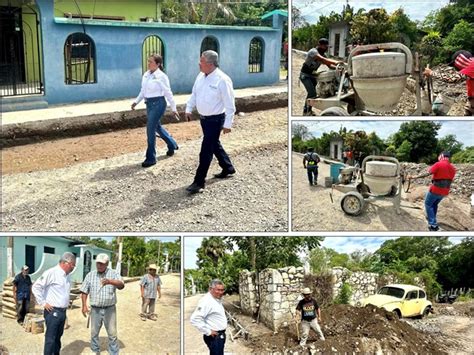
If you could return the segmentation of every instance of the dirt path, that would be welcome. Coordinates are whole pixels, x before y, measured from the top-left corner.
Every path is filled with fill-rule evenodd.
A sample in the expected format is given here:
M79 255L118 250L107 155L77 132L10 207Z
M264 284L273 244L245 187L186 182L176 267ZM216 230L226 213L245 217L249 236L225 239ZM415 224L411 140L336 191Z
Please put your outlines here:
M193 296L184 298L184 354L208 354L209 350L202 339L202 335L196 328L191 325L189 320L203 294ZM225 347L225 353L240 354L252 353L252 350L246 346L238 339L232 342L229 335L227 337Z
M139 286L139 281L127 283L124 289L117 292L117 327L121 354L156 354L157 350L161 354L178 354L180 345L180 279L179 275L163 275L162 297L158 302L155 311L158 315L158 321L141 321L138 315L140 311ZM86 320L81 313L80 300L76 300L72 309L67 312L69 328L65 330L62 339L62 348L61 353L68 354L90 354L90 330L86 326ZM10 350L10 354L41 354L44 346L44 334L37 334L25 333L15 320L2 318L2 339L0 343ZM100 335L101 354L107 354L107 333L102 327Z
M287 231L287 108L256 112L237 118L231 134L222 137L222 142L235 164L237 172L234 177L223 180L212 179L212 175L221 170L215 161L211 167L208 182L204 193L190 196L184 190L192 181L197 165L201 139L197 134L194 122L177 125L189 140L179 141L180 149L172 158L165 158L163 145L159 151L160 157L156 166L144 170L140 165L143 158L143 134L135 136L126 131L47 143L38 150L47 153L46 162L54 159L51 151L64 149L61 166L74 160L72 154L77 154L81 161L81 155L91 151L98 160L75 163L64 168L13 174L2 177L3 189L2 212L4 231L152 231L156 232L189 231ZM104 159L110 152L110 147L104 148L103 138L120 151L128 152L139 146L139 152L117 155ZM39 166L41 161L30 165L32 169ZM137 142L128 142L133 136Z
M299 231L426 231L427 227L424 213L423 196L426 187L413 188L409 196L405 194L402 195L402 203L401 214L397 215L391 201L387 199L368 204L366 209L361 215L352 217L345 214L340 207L340 200L343 195L341 192L334 190L334 204L330 198L330 188L324 188L324 177L330 176L330 164L319 163L318 186L310 186L307 179L306 171L302 165L302 154L292 153L292 231ZM468 204L450 196L441 202L437 220L443 230L472 230L472 220L469 213L470 208Z

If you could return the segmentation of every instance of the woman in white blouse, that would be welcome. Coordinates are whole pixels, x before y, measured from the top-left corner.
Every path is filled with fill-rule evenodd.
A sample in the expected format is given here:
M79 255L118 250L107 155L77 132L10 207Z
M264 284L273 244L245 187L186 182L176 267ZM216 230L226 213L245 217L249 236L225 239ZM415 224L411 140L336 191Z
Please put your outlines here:
M149 167L156 164L156 134L166 142L168 148L167 155L172 156L175 150L179 149L176 142L161 124L161 118L166 110L167 100L176 117L179 117L177 111L176 106L170 86L168 77L163 71L163 60L161 56L155 54L148 57L148 71L144 73L142 80L141 91L131 106L131 109L134 110L136 105L142 100L145 99L147 110L147 148L145 161L142 163L142 167Z

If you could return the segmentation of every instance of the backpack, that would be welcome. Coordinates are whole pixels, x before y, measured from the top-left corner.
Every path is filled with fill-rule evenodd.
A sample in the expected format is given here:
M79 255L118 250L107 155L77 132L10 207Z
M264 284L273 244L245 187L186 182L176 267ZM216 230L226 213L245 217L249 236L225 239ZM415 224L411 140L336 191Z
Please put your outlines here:
M307 156L308 165L313 167L315 166L320 162L320 158L319 157L316 153L312 152L313 153L307 153L306 158Z

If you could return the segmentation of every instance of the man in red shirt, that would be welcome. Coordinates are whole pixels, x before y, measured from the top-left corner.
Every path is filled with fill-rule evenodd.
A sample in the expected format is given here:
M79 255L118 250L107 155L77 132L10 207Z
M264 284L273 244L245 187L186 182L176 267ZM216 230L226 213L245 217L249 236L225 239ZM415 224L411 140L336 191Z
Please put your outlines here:
M450 154L449 152L442 152L438 158L438 162L428 169L428 172L415 176L409 176L408 179L416 179L426 177L432 174L432 183L425 197L425 207L428 223L429 231L438 231L439 229L436 218L438 206L442 199L449 194L450 187L456 173L455 167L449 162Z

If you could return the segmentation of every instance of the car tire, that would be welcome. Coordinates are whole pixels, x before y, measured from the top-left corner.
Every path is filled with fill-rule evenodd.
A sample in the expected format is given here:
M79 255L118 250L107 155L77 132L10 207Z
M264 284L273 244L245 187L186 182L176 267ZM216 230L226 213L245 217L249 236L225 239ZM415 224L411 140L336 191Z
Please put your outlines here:
M424 319L423 318L428 316L430 312L430 307L425 307L425 309L424 309L422 314L420 315L420 319Z
M396 309L393 311L392 312L394 316L394 318L399 319L401 319L401 314L399 310L397 309Z

